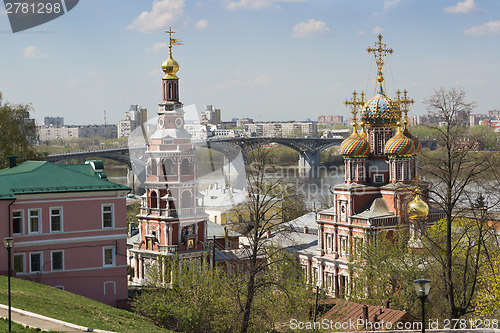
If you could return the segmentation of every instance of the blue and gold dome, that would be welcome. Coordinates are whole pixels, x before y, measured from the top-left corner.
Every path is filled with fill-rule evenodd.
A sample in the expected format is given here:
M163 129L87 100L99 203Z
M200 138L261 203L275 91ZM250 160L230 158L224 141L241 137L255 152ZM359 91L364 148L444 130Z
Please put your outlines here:
M409 157L413 155L415 151L415 147L413 141L402 133L399 121L397 124L398 128L397 129L397 133L390 139L385 143L384 153L390 157L390 158Z
M369 151L369 144L366 138L363 138L357 131L356 126L356 122L353 125L353 131L350 137L349 137L342 142L340 147L340 151L343 156L347 158L367 158ZM362 130L362 135L364 132L364 127Z
M377 95L365 103L361 111L361 120L369 127L394 127L399 119L399 109L397 103L387 97L382 87L383 78L379 76L378 80L379 82L379 86Z

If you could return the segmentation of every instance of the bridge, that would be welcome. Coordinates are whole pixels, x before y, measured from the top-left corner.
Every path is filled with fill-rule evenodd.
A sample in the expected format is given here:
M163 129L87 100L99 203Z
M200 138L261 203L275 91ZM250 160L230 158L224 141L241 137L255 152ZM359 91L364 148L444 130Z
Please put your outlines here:
M249 152L257 147L273 143L280 144L291 148L299 153L299 167L307 168L310 167L316 167L320 165L320 152L334 145L338 145L345 139L341 138L293 138L257 137L255 138L239 138L213 139L197 144L201 147L217 150L227 156L230 161L240 153L244 156ZM144 157L147 146L142 146L132 147L125 146L119 147L70 152L58 153L48 155L47 160L51 162L60 163L65 160L76 158L105 158L117 161L126 165L130 168L135 163L144 164ZM129 151L133 151L133 157L129 156Z

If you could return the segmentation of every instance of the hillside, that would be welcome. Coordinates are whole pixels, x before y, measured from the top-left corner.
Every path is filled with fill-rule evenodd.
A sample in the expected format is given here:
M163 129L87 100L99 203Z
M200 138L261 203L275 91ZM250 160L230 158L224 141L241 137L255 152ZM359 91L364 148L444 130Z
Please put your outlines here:
M20 279L12 278L11 282L12 292L12 306L18 308L79 325L97 329L119 332L172 332L158 327L148 320L134 313L112 307L76 294L61 290L41 284ZM4 304L8 303L7 276L0 276L0 303Z

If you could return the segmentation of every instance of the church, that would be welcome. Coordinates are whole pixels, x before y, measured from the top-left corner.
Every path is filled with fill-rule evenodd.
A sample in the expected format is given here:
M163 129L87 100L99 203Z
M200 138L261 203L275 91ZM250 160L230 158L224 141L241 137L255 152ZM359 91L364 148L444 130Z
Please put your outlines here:
M162 275L168 283L177 261L195 260L201 263L209 259L209 251L205 248L207 233L207 217L201 204L202 199L198 190L198 178L195 160L195 146L188 131L184 127L184 115L183 106L179 98L179 79L176 74L179 69L179 63L172 58L172 45L183 45L180 40L171 37L174 32L170 30L169 58L161 64L164 75L161 82L162 100L159 106L156 128L147 145L146 158L146 172L145 193L142 197L138 222L139 233L131 240L132 246L129 250L129 263L133 270L132 284L141 285L146 282L147 270L161 257Z
M426 203L428 195L424 184L417 185L417 173L416 156L421 147L419 140L410 133L408 118L409 107L414 101L408 98L406 90L396 92L396 99L389 99L384 88L384 64L386 55L394 53L383 42L380 34L374 47L369 47L367 51L374 54L378 70L376 95L369 100L365 100L365 94L353 91L353 99L344 102L352 110L352 134L342 142L340 149L345 165L345 182L333 187L333 207L319 212L316 220L318 232L317 253L313 256L299 256L303 269L309 280L322 287L332 296L341 297L348 294L352 276L348 268L351 256L377 232L386 231L390 234L397 228L404 227L408 228L412 236L419 237L415 227L415 218L419 218L419 222L430 223L442 218L442 212L430 209ZM408 208L417 209L408 216ZM421 191L423 199L414 193Z

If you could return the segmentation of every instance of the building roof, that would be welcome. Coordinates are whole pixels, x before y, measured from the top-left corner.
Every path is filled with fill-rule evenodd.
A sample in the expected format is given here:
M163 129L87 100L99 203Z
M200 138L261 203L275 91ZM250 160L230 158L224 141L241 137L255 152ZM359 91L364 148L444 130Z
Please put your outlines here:
M318 248L318 236L313 234L306 234L301 232L291 231L282 231L273 234L269 241L273 244L271 245L280 246L292 252L316 255Z
M108 181L98 173L94 171L93 167L89 164L59 165L44 161L27 161L19 165L13 167L0 170L0 199L15 199L16 195L21 194L47 193L68 192L96 191L117 190L131 190L128 187Z
M323 319L327 319L336 322L347 322L351 321L355 322L359 319L364 319L363 310L364 305L357 303L340 299L331 299L331 303L335 305L323 316ZM368 311L368 321L371 322L379 321L390 322L394 324L398 322L412 322L417 320L405 311L397 310L379 306L367 305Z
M354 218L366 219L375 218L393 217L396 215L391 211L390 211L384 199L379 197L374 199L369 208L359 213L352 216Z
M316 214L315 212L310 212L295 219L284 223L282 225L283 227L287 227L295 231L302 231L306 227L308 228L310 233L317 233L317 229Z
M219 187L215 189L207 189L200 192L204 197L203 202L205 208L210 209L217 209L223 211L233 208L248 201L248 192L241 190L222 187Z
M224 238L226 230L227 230L227 235L230 236L235 237L240 236L240 234L230 228L227 228L223 226L213 222L207 220L207 240L213 239L214 235L217 238Z

